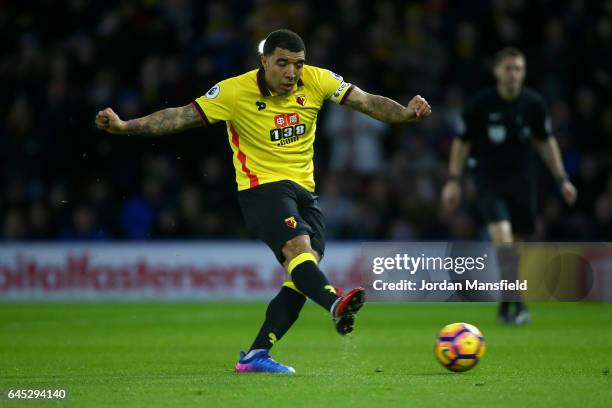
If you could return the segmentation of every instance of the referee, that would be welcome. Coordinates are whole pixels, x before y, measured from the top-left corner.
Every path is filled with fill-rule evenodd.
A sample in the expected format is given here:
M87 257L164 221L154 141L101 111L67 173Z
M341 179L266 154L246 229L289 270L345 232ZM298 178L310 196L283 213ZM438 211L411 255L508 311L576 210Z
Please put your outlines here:
M431 108L425 99L417 95L405 106L385 97L366 93L331 71L305 64L306 49L302 39L294 32L282 29L270 33L263 44L260 68L219 82L195 101L182 107L165 109L141 118L123 121L109 107L97 113L96 126L113 134L138 135L162 135L221 122L225 122L235 169L239 203L246 223L269 247L288 273L288 278L267 308L264 323L247 353L242 352L234 370L238 372L270 372L293 373L293 368L270 359L269 350L289 329L297 319L308 296L331 314L337 331L342 335L353 331L354 316L364 303L363 288L356 288L341 297L317 266L325 251L324 220L315 193L313 158L317 115L325 101L341 104L388 123L404 123L417 121L431 114Z
M537 151L556 180L563 198L567 204L572 205L576 201L577 191L565 172L557 142L551 133L551 123L543 98L536 92L523 86L526 69L525 55L516 48L505 48L498 52L494 59L493 71L497 85L482 91L467 103L462 114L463 125L452 145L449 166L449 178L442 190L442 203L449 211L457 207L461 196L460 180L466 160L469 156L475 160L473 171L481 214L486 223L490 237L497 246L500 269L504 277L514 279L518 274L518 253L512 244L528 238L534 230L537 201L537 193L533 165L533 150ZM530 317L524 302L504 302L500 303L499 316L500 322L520 325L528 322Z

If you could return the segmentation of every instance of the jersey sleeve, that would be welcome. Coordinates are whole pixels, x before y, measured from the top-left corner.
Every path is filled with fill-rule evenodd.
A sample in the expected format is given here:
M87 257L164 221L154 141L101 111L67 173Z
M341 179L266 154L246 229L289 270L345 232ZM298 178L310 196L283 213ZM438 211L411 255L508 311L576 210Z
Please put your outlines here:
M458 123L456 130L457 137L462 140L466 142L472 142L475 134L477 130L477 113L473 103L472 103L465 106L462 111Z
M541 97L536 97L534 101L534 105L533 112L534 112L532 125L533 129L533 137L537 139L544 140L552 136L552 128L550 115L547 107L544 101Z
M215 85L203 95L196 99L192 103L201 116L204 121L209 124L213 124L220 121L228 121L232 119L235 100L235 86L230 78Z
M319 69L318 80L320 89L323 95L323 99L331 101L338 104L343 104L349 94L353 90L353 85L344 81L343 77L326 69Z

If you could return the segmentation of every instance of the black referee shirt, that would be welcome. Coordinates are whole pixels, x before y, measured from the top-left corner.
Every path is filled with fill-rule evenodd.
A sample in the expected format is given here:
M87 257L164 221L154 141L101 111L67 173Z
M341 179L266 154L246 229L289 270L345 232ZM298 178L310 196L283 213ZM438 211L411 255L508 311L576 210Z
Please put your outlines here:
M533 182L533 155L532 138L543 140L551 136L551 126L547 109L542 97L532 89L524 88L518 97L510 101L502 99L496 88L492 87L482 91L467 103L462 113L463 125L459 131L459 137L463 140L471 143L471 158L475 159L473 171L478 184L484 184L489 188L515 187Z

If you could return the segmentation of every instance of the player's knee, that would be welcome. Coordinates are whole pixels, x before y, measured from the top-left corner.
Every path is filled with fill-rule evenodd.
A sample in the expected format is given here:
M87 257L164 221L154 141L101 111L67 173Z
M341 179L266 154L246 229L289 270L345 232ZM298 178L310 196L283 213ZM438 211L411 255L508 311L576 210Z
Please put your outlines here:
M499 221L501 222L490 223L488 226L489 233L492 241L496 244L509 244L513 243L513 239L512 228L510 222L506 221Z
M283 256L285 257L286 262L290 262L294 258L299 255L303 253L313 252L311 245L310 238L308 235L301 235L290 240L286 242L282 249Z

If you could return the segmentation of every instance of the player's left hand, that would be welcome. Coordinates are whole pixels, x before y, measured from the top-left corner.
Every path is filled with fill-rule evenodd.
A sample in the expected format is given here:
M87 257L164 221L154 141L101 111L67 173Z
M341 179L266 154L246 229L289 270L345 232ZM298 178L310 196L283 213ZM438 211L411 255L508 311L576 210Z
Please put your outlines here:
M563 197L563 198L568 205L573 205L575 202L577 198L577 190L575 186L568 180L566 180L561 183L560 190Z
M411 99L407 106L408 114L409 121L418 121L430 115L432 111L429 104L424 98L418 95Z

